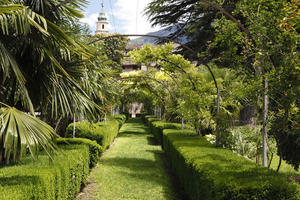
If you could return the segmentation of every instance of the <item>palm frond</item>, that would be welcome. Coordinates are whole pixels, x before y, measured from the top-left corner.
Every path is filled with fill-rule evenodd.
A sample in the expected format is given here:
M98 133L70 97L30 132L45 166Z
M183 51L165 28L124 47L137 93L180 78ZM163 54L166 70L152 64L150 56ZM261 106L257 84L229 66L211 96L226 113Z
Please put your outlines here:
M32 116L18 110L16 108L5 105L5 107L0 107L0 149L0 162L5 162L8 164L11 160L14 162L18 161L26 152L26 148L28 148L31 155L35 159L39 152L39 147L42 147L51 159L51 154L56 151L56 146L52 141L57 135L54 131L49 125L35 117Z
M7 5L0 5L0 17L1 29L4 35L8 35L11 30L9 29L13 29L15 33L19 34L23 34L25 35L29 33L32 27L34 27L43 34L46 35L50 35L47 31L47 24L46 19L42 16L36 13L29 8L22 5L16 4L9 4Z

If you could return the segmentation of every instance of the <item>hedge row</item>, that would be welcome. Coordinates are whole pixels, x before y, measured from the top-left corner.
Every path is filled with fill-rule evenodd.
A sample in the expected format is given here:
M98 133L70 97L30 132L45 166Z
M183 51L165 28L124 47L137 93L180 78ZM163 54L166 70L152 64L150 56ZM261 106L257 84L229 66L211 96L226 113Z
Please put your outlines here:
M163 135L163 130L166 129L178 129L176 130L182 129L182 124L181 123L165 122L160 120L156 117L152 115L146 115L145 118L146 123L149 127L151 132L154 136L157 141L163 146L163 141L162 143ZM191 128L187 125L183 125L185 126L183 128L186 129Z
M142 118L144 121L150 128L151 130L152 122L156 121L160 121L156 116L152 115L145 115L144 118Z
M54 200L69 200L74 199L77 193L79 192L82 185L86 184L89 171L90 168L95 166L103 150L109 146L118 133L119 127L126 122L126 117L122 115L117 115L115 118L106 123L103 122L92 124L85 122L80 122L76 124L76 137L84 137L86 138L58 138L56 141L60 148L58 154L54 156L54 161L50 162L48 156L42 153L37 160L33 162L29 157L24 160L22 164L13 166L7 166L0 169L0 200L24 200L31 199ZM67 129L67 136L72 137L72 132L73 124L70 124Z
M89 150L87 145L68 145L62 147L58 155L54 156L54 161L50 162L49 158L46 154L39 155L38 160L33 162L31 158L29 157L24 160L22 164L0 168L0 199L7 200L27 200L31 199L52 200L56 199L61 200L72 200L80 190L82 184L86 184L89 171Z
M103 122L93 123L82 121L84 122L76 122L75 136L79 138L88 138L88 139L96 141L104 150L109 146L117 135L119 130L120 126L125 122L126 118L124 115L119 115L115 117L117 118L116 119L112 118L106 122ZM68 137L73 137L73 123L72 123L67 127L65 136Z
M163 130L166 129L181 129L181 124L177 123L166 122L158 121L153 121L151 124L150 128L151 132L154 136L157 141L161 144L163 145Z
M103 151L102 147L95 141L90 140L85 138L58 138L56 141L58 145L62 145L79 144L84 144L88 146L89 150L89 166L90 168L94 167L97 163Z
M163 129L164 125L160 124L157 128L161 127L163 134L163 143L164 149L171 162L171 166L177 175L186 193L190 200L198 200L202 199L209 200L294 200L300 200L300 189L299 185L288 180L287 175L279 174L269 169L261 167L250 161L236 154L229 150L217 148L201 136L196 136L192 130L187 130ZM158 121L151 122L152 126Z
M120 115L114 115L113 118L117 120L119 124L119 128L121 128L121 127L126 121L126 115L122 114L118 114Z

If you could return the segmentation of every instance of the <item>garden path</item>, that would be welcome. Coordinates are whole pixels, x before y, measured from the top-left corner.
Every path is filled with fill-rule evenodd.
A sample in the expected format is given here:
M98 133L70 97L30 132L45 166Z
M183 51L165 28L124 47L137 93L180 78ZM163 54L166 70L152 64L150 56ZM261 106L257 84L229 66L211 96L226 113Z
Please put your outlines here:
M77 198L79 200L159 200L179 200L186 199L179 194L181 190L175 185L176 181L169 169L168 163L160 145L156 145L154 139L150 134L148 128L144 125L140 119L131 119L126 123L124 124L120 131L120 133L111 147L103 154L97 167L93 169L90 175L90 183Z

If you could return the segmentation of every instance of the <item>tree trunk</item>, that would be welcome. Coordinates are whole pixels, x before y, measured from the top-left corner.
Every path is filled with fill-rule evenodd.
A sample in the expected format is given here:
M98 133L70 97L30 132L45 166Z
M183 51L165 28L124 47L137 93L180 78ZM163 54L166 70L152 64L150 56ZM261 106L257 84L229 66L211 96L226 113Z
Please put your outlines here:
M263 138L262 145L262 165L265 167L267 167L267 136L268 138L267 132L267 128L268 110L268 78L265 76L263 80L264 88L264 93L263 110L263 121L262 138Z
M216 134L216 140L215 142L217 147L221 146L220 145L220 137L219 133L220 135L220 130L219 128L220 124L218 124L218 119L219 121L218 117L220 116L218 116L220 112L220 90L221 89L217 88L217 114L216 112L217 117L217 121Z
M73 123L73 138L75 138L75 133L76 125L75 116L74 114Z
M276 172L280 172L279 171L281 165L282 159L281 151L279 154L280 158L278 166Z
M199 135L200 130L198 129L200 128L196 127L195 130L196 135Z
M273 158L273 152L271 152L271 156L268 166L268 168L270 168Z
M59 118L55 126L55 132L59 134L61 137L65 137L65 135L66 129L68 125L71 121L69 117L63 117Z

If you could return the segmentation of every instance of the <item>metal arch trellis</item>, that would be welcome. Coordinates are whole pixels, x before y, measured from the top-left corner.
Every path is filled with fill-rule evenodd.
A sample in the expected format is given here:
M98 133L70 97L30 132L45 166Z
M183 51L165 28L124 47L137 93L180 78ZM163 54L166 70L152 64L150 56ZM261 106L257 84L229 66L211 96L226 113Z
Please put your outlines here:
M150 37L168 41L178 44L193 54L197 57L198 57L197 52L195 51L191 48L186 45L169 38L165 37L157 36L153 35L141 34L119 34L117 35L111 35L98 38L95 40L87 44L89 44L89 45L100 41L112 38L121 37ZM210 72L211 76L213 79L217 93L217 113L219 113L220 109L220 90L218 86L217 82L213 73L211 69L208 65L204 65L208 70ZM197 60L197 64L198 66L198 62Z

